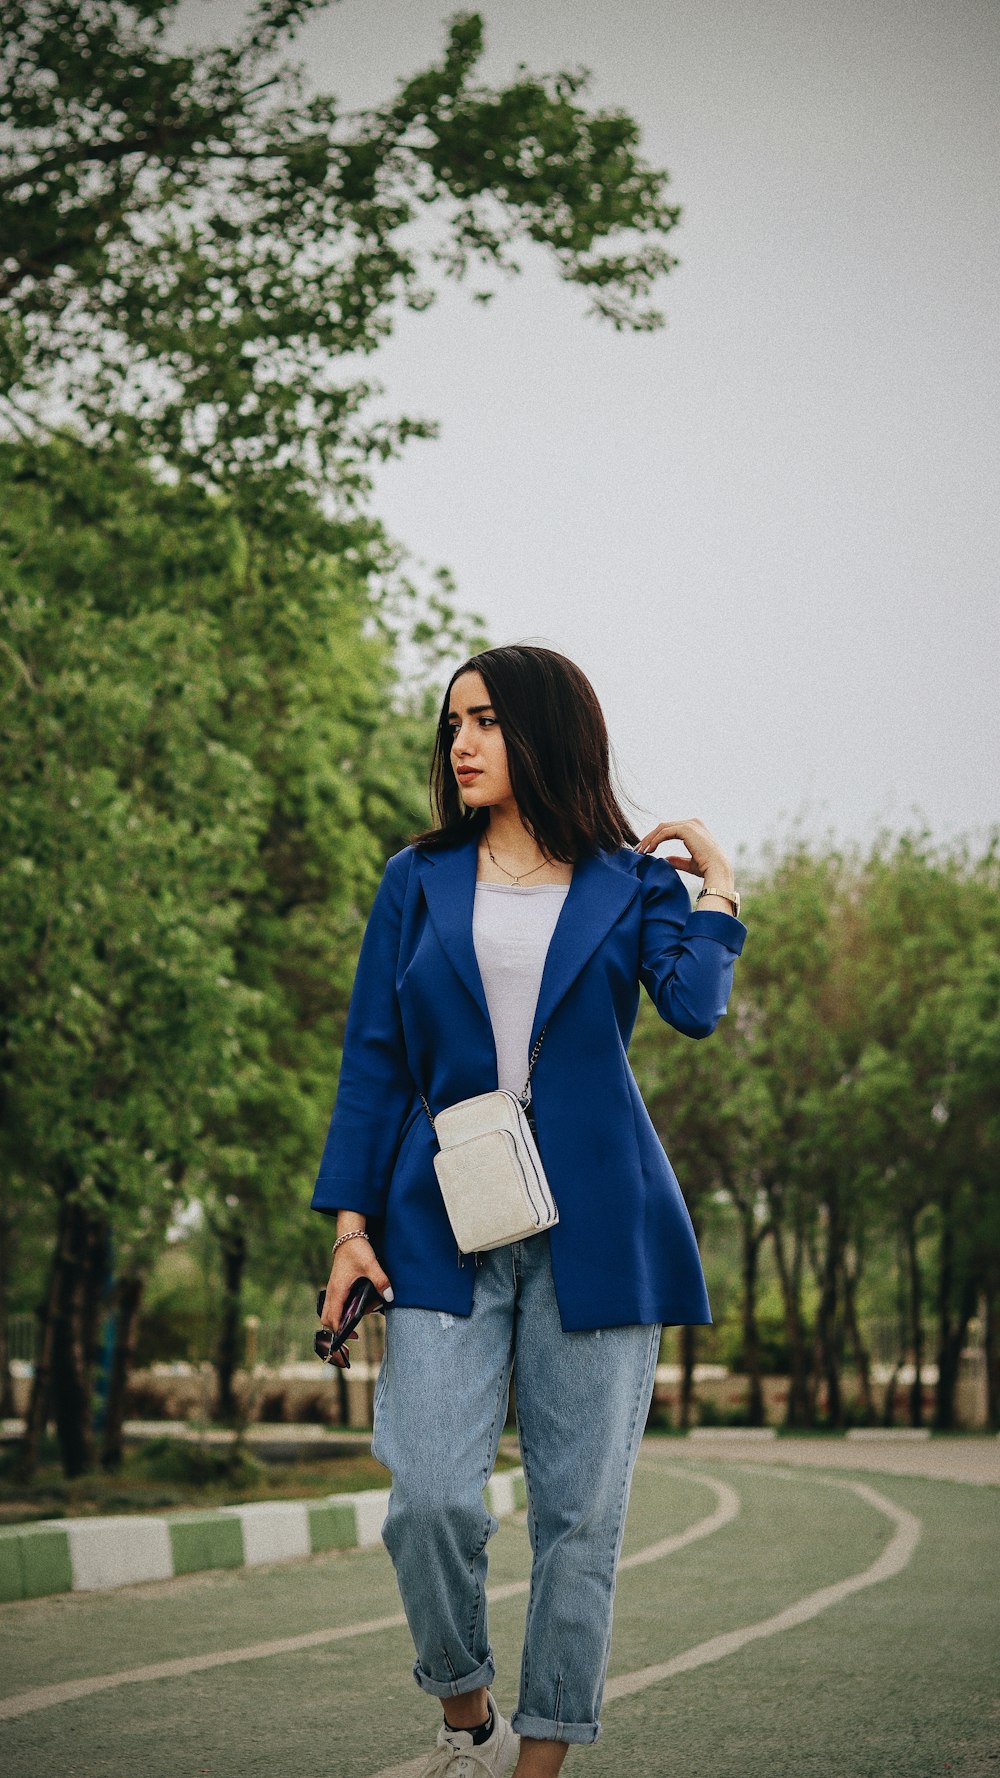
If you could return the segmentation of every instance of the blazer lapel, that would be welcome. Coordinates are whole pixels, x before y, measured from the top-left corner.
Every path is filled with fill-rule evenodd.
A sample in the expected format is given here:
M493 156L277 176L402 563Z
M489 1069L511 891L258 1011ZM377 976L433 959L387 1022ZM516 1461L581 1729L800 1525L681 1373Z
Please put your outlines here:
M612 925L622 914L639 891L638 878L613 867L603 852L577 862L547 953L530 1039L532 1049L540 1031Z
M455 847L435 852L417 850L417 860L430 917L439 940L463 984L476 1002L489 1025L490 1017L473 941L473 921L477 860L477 837L472 835L468 841Z
M547 951L530 1040L532 1047L540 1030L608 931L640 890L638 878L611 865L604 852L578 861ZM472 835L467 843L439 852L417 851L418 866L430 916L439 940L459 976L489 1025L490 1017L473 941L473 921L477 860L477 839Z

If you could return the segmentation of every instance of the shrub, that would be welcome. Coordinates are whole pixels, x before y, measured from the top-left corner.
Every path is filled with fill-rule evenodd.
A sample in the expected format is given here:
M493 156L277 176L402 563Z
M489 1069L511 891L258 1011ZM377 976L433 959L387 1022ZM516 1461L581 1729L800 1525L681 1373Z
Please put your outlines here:
M151 1479L161 1482L200 1486L221 1483L240 1488L258 1486L266 1473L262 1464L240 1445L236 1444L215 1447L193 1442L163 1438L150 1441L135 1456L135 1467Z

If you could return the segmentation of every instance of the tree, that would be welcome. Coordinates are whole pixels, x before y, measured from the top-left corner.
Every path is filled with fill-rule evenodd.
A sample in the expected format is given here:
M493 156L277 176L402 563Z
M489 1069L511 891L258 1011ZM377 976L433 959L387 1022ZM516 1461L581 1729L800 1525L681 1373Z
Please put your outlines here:
M422 604L376 523L359 515L370 464L431 424L371 417L372 387L338 361L375 351L400 304L427 307L434 277L513 268L516 241L541 245L613 326L657 326L648 295L672 262L662 242L678 216L663 200L666 176L641 162L635 123L623 113L585 110L583 74L528 75L498 90L476 82L483 23L475 13L455 16L441 63L404 82L387 105L348 117L279 56L317 0L260 0L240 41L194 56L166 47L178 0L0 0L0 400L12 448L0 467L13 493L5 536L8 683L0 750L9 785L4 876L21 929L3 959L2 1089L13 1115L3 1152L8 1181L46 1180L59 1210L26 1463L54 1388L67 1468L90 1462L89 1383L112 1252L126 1361L145 1270L177 1196L201 1197L228 1262L219 1369L224 1399L231 1383L248 1235L273 1256L308 1242L302 1220L276 1214L326 1119L351 957L382 857L425 817L415 749L424 754L432 679L402 688L394 640L405 630L427 664L481 639L453 614L447 576ZM52 1022L71 1059L64 1102L41 1064Z
M113 1255L121 1351L126 1360L144 1280L179 1200L202 1196L224 1242L238 1223L242 1239L303 1241L307 1207L288 1215L289 1185L320 1147L358 931L385 854L425 817L423 720L396 697L392 613L380 626L370 584L383 570L370 522L343 527L340 554L320 553L304 519L293 536L256 537L225 501L184 480L168 487L118 449L91 455L62 444L0 448L0 622L7 681L0 711L0 888L7 916L0 939L0 1087L5 1111L0 1157L5 1193L50 1192L55 1230L25 1461L29 1469L50 1402L71 1474L93 1462L90 1407L97 1342ZM123 1382L116 1377L104 1456L116 1460ZM229 1295L238 1304L239 1268Z
M6 682L0 726L4 795L0 809L0 886L6 917L2 930L0 1080L4 1101L2 1163L17 1188L51 1192L56 1230L26 1454L30 1466L51 1393L67 1471L74 1474L91 1463L90 1386L111 1240L139 1264L168 1221L179 1180L196 1150L213 1058L223 1051L254 992L234 982L230 946L240 909L234 891L252 876L262 790L245 757L206 734L220 689L211 666L211 617L184 607L197 588L225 576L234 539L225 520L185 561L182 496L162 491L176 525L162 525L156 563L153 528L136 510L136 477L113 480L107 463L87 481L87 461L62 446L47 452L41 475L34 449L7 447L1 457L0 592ZM141 601L157 568L178 570L172 611Z
M676 1171L699 1238L717 1198L735 1201L746 1178L743 1042L736 1005L708 1043L697 1043L665 1029L653 1006L642 999L629 1056L653 1124ZM763 1406L755 1320L755 1269L744 1271L744 1358L749 1380L748 1418L754 1426L763 1422ZM680 1339L682 1377L679 1424L690 1425L694 1398L693 1373L697 1347L697 1329L684 1327ZM750 1250L755 1263L760 1248L757 1231Z
M837 1043L827 1013L834 998L835 926L833 912L842 865L837 855L815 857L803 846L795 846L783 858L770 857L752 891L753 938L739 966L740 1017L751 1089L747 1101L754 1114L755 1175L766 1206L766 1222L783 1302L790 1369L787 1420L791 1427L810 1425L815 1413L814 1377L804 1299L810 1256L814 1252L826 1176L816 1117L817 1104L838 1073Z
M982 929L975 936L962 981L956 983L949 1010L948 1060L952 1090L951 1117L961 1136L962 1164L966 1185L962 1249L970 1285L982 1298L988 1425L1000 1432L1000 1196L997 1191L1000 1161L1000 934L998 930L997 859L994 851L981 862L971 886L981 893Z
M679 214L663 198L668 176L641 161L636 123L623 112L585 110L586 74L572 71L537 78L522 68L505 88L476 82L484 25L476 12L453 17L441 62L401 83L393 100L361 114L341 114L332 96L307 93L302 72L279 59L297 25L324 0L259 0L239 41L195 54L169 51L165 37L179 0L0 0L0 384L11 416L41 416L67 402L90 443L120 442L185 474L236 490L242 508L277 508L288 489L309 490L343 505L367 491L370 458L392 454L407 436L433 433L429 422L372 418L372 386L339 366L347 355L370 355L391 330L396 307L427 308L439 275L461 278L474 266L512 271L517 240L547 248L563 278L585 290L590 310L618 327L651 328L663 319L647 298L673 262L663 243Z
M1000 1221L997 1214L1000 1054L1000 882L996 841L978 858L964 846L934 847L926 834L880 839L868 857L792 847L769 858L746 892L749 943L737 969L728 1015L708 1045L676 1043L641 1012L631 1053L655 1122L675 1160L694 1213L720 1191L737 1211L742 1251L743 1349L752 1418L763 1412L757 1356L756 1297L759 1260L769 1242L782 1295L790 1373L788 1420L808 1426L820 1411L833 1426L847 1418L843 1368L853 1359L865 1420L877 1419L863 1297L872 1255L896 1255L901 1327L897 1369L912 1359L911 1420L922 1423L930 1310L936 1315L936 1426L956 1424L959 1365L977 1305L984 1315L990 1415L1000 1418ZM892 1381L883 1411L891 1420L896 1382Z
M910 1350L915 1372L910 1398L910 1421L920 1425L924 1411L921 1374L926 1348L925 1310L929 1285L936 1299L938 1380L935 1419L940 1427L953 1424L959 1359L976 1301L975 1225L969 1173L972 1107L967 1066L958 1064L954 1041L960 1006L969 1010L975 976L969 971L980 940L997 952L997 889L992 850L977 863L962 846L935 848L926 834L876 846L862 876L867 931L862 981L869 1031L859 1064L855 1101L866 1153L882 1182L888 1226L898 1230L905 1271Z

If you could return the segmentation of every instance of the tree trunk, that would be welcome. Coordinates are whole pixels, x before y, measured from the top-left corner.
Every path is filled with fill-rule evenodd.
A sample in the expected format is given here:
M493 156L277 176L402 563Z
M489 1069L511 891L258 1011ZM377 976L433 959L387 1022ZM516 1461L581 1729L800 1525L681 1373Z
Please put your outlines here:
M917 1428L923 1425L923 1408L922 1377L924 1345L922 1310L922 1284L917 1239L916 1216L912 1216L906 1225L905 1236L907 1258L909 1323L910 1344L915 1374L909 1395L909 1414L911 1426Z
M31 1481L38 1467L41 1441L48 1419L55 1348L55 1334L59 1296L65 1284L61 1258L63 1211L61 1207L57 1232L57 1240L51 1263L45 1301L38 1307L39 1334L25 1429L18 1458L18 1476L21 1481Z
M790 1356L789 1389L785 1424L795 1428L807 1426L810 1420L810 1409L808 1395L808 1370L800 1305L801 1249L797 1233L791 1265L786 1250L780 1220L775 1217L772 1203L771 1230L775 1259L784 1306L785 1330Z
M27 1422L18 1465L20 1478L30 1480L37 1468L40 1445L50 1411L55 1421L64 1473L71 1478L92 1468L91 1381L97 1325L106 1259L108 1227L68 1196L59 1205L55 1244L46 1299L39 1311L41 1326Z
M900 1374L905 1363L909 1344L909 1302L907 1244L903 1227L898 1226L896 1232L895 1305L897 1328L897 1356L890 1379L886 1387L882 1411L882 1425L887 1429L895 1426L896 1400Z
M887 1429L891 1429L895 1424L896 1398L901 1364L897 1361L886 1385L883 1403L881 1425Z
M747 1406L748 1422L752 1427L764 1425L764 1402L760 1362L760 1346L757 1316L757 1292L760 1248L764 1232L757 1227L752 1201L748 1205L743 1202L739 1204L741 1223L742 1261L742 1328L743 1360L748 1382Z
M839 1277L841 1268L841 1241L839 1207L834 1193L829 1193L827 1200L828 1213L822 1266L820 1270L820 1295L816 1323L817 1373L821 1365L826 1387L826 1416L828 1424L839 1429L843 1426L844 1418L838 1346L837 1314Z
M953 1431L957 1425L956 1396L962 1351L964 1347L969 1323L975 1309L976 1292L974 1283L967 1279L963 1288L957 1316L952 1318L950 1307L941 1315L939 1344L937 1353L938 1379L935 1397L934 1426L937 1431Z
M241 1224L231 1223L221 1234L223 1273L222 1320L218 1345L217 1366L219 1402L217 1410L222 1421L233 1421L239 1416L234 1387L235 1374L239 1365L242 1334L242 1283L247 1255L246 1239Z
M993 1284L986 1287L984 1318L984 1359L986 1370L987 1420L989 1429L994 1432L1000 1431L1000 1288Z
M969 1275L968 1263L962 1267L957 1241L959 1222L970 1215L968 1202L950 1180L946 1180L938 1202L941 1224L939 1249L937 1301L937 1356L938 1378L935 1394L934 1425L937 1430L953 1430L957 1423L956 1399L961 1359L969 1324L976 1308L977 1280Z
M8 1334L9 1298L9 1281L12 1269L12 1250L14 1230L14 1218L9 1204L8 1189L5 1181L0 1197L0 1418L12 1417L14 1412L13 1381L11 1373Z
M690 1429L692 1410L694 1403L694 1382L693 1377L696 1355L696 1328L692 1326L682 1325L679 1332L680 1361L682 1370L680 1404L680 1427L685 1430Z
M117 1333L108 1388L101 1462L105 1470L116 1470L121 1466L124 1450L123 1433L128 1382L134 1360L139 1312L145 1280L139 1275L128 1275L119 1279L116 1287Z
M58 1298L54 1334L52 1388L52 1406L64 1474L70 1479L88 1472L95 1464L92 1418L92 1380L101 1302L106 1272L108 1231L104 1224L96 1222L77 1204L70 1204L68 1220L68 1237L63 1249L64 1286Z
M871 1377L871 1358L863 1339L857 1312L857 1291L859 1271L845 1263L843 1271L843 1290L845 1323L853 1355L861 1396L864 1424L873 1427L878 1419ZM893 1403L895 1392L895 1377L892 1383Z

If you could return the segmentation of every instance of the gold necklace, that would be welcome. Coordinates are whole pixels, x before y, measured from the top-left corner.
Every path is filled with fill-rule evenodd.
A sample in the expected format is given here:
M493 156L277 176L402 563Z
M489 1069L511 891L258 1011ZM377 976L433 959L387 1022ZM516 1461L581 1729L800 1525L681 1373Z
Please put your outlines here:
M539 870L545 867L550 861L545 859L537 866L528 871L522 872L516 875L507 870L496 858L491 849L488 838L484 835L488 853L493 864L512 879L512 886L518 886L524 877L534 874Z

